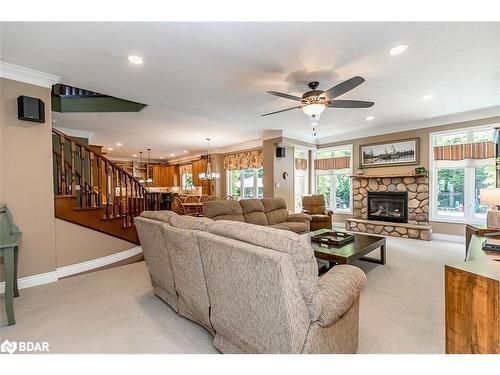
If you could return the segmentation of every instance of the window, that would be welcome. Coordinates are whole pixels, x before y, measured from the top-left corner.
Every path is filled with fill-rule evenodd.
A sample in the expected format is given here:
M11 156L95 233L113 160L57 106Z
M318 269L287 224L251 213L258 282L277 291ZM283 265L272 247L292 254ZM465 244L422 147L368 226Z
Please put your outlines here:
M182 174L182 181L181 185L183 189L191 189L193 188L193 184L192 173L184 173L186 174Z
M352 188L351 184L352 164L352 145L340 146L331 149L315 151L314 156L315 179L314 180L315 185L314 190L317 194L323 194L326 202L326 206L338 213L352 213Z
M228 195L235 195L243 199L254 198L263 198L263 167L257 168L238 170L227 171L228 190Z
M431 133L430 140L432 146L430 152L430 162L431 211L430 220L436 220L480 223L484 222L488 208L479 204L480 189L494 187L496 186L495 152L492 141L493 133L493 127L488 128L474 128L443 132Z
M308 150L295 150L294 155L295 161L294 182L295 204L295 212L301 212L302 208L302 196L308 194L309 190L308 159Z

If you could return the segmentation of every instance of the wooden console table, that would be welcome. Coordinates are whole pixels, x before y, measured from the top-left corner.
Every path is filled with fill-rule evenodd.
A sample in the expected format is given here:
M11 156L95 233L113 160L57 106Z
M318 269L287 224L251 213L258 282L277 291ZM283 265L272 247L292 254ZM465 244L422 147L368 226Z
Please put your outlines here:
M466 261L459 264L445 266L445 308L446 330L446 353L455 354L500 354L500 262L490 259L482 250L482 244L485 239L482 235L490 230L483 228L476 228L477 232L467 227L467 234L466 245L468 244L466 254Z

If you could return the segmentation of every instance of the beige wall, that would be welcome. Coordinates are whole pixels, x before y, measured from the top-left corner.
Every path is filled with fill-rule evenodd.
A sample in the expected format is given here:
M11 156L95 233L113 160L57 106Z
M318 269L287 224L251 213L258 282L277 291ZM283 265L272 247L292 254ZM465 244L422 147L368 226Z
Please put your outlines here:
M6 203L12 212L14 221L23 233L20 243L19 262L19 276L21 277L54 271L56 267L52 172L52 154L50 89L1 78L0 84L0 129L0 201ZM40 98L45 104L45 124L17 120L17 98L20 94Z
M110 255L133 248L136 246L136 245L96 231L55 218L55 242L57 258L56 267L61 267L83 262Z
M264 190L263 194L265 198L270 198L274 197L274 169L275 147L275 141L271 139L263 141L263 184Z
M324 148L341 145L349 144L353 144L353 168L355 173L359 166L359 146L364 144L388 141L409 138L418 137L420 142L419 157L419 166L423 166L429 169L429 134L433 132L492 124L500 122L500 116L476 120L449 124L432 127L374 136L370 137L354 139L338 142L323 144L317 148ZM434 232L455 235L462 235L464 232L464 224L440 222L431 222ZM411 166L364 168L364 175L373 175L389 173L403 173L412 172L417 165L411 165ZM345 222L345 219L349 218L353 215L339 214L334 214L334 222Z
M273 156L274 160L274 184L279 183L279 187L274 186L274 197L285 199L287 208L290 212L294 211L294 147L285 147L285 158L276 158L275 152ZM288 177L284 180L283 173L288 173Z

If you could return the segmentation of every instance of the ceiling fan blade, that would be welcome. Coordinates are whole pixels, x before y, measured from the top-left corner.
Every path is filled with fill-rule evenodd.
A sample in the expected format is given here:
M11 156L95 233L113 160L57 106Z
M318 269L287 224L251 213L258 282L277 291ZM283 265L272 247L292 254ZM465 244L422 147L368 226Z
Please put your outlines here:
M288 111L293 109L302 108L299 106L295 107L293 107L282 110L277 111L269 113L267 113L260 116L266 116L274 114L283 112Z
M368 108L373 106L374 102L367 101L347 100L332 100L327 106L327 107L336 108Z
M268 91L266 92L272 95L288 99L299 101L300 101L303 99L300 97L284 93L282 93L274 91Z
M353 89L365 81L365 79L359 76L358 76L351 78L325 91L324 94L326 98L330 100L335 98Z

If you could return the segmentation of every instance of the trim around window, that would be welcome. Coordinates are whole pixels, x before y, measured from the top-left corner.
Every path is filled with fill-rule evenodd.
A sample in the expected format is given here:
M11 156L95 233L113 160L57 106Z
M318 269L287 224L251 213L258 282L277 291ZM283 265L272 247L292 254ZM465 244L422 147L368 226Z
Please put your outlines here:
M315 149L312 156L313 159L311 164L312 166L311 172L313 177L311 183L312 181L312 186L310 188L311 192L317 193L316 188L316 176L323 175L346 175L350 180L349 205L350 209L345 209L331 208L335 213L342 214L353 214L353 185L351 176L353 173L353 144L346 144L333 147ZM315 152L332 151L336 150L349 150L350 154L350 164L349 168L338 170L318 171L314 169Z
M435 137L442 135L448 135L489 130L493 131L494 124L484 126L456 129L429 133L429 221L463 224L485 224L487 218L482 218L475 215L475 209L474 202L476 198L475 193L475 168L495 165L494 159L465 159L460 161L434 160L434 145ZM438 169L464 169L464 175L463 199L464 203L464 216L455 217L451 215L439 215L437 208L438 200L437 198L439 193L437 184L438 176Z

